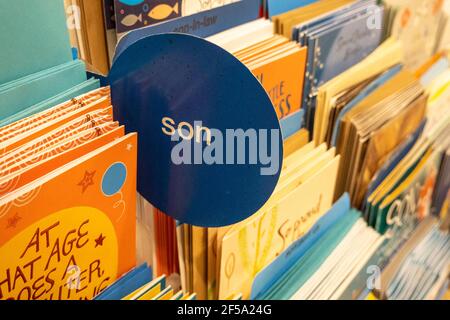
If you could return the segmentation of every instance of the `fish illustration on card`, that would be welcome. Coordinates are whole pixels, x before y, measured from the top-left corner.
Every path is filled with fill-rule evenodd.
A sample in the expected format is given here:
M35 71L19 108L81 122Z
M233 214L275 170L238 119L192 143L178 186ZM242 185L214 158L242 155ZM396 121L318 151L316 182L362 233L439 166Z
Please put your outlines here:
M173 14L177 14L178 16L179 10L179 3L177 2L173 7L167 4L160 4L155 7L149 12L148 16L153 19L156 20L164 20L166 19Z
M121 34L133 30L141 28L172 19L177 18L182 16L181 7L182 9L183 0L123 0L115 0L114 7L116 18L116 30L118 34Z
M133 15L135 14L130 14L123 18L121 22L122 24L128 27L134 26L136 23L141 22L142 22L142 14L138 15L140 16Z
M118 35L132 30L152 25L177 18L187 16L233 3L241 0L114 0L114 8L117 22L116 27Z

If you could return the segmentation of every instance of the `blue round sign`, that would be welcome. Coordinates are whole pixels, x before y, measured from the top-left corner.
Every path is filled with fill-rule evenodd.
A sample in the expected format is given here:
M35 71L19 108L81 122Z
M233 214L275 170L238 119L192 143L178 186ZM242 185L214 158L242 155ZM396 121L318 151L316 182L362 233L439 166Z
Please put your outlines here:
M206 40L188 35L171 33L145 37L132 44L117 57L110 74L112 100L115 118L126 126L127 132L138 132L138 191L157 208L181 222L204 227L218 227L240 222L258 211L270 197L278 181L283 158L282 139L279 122L272 104L265 90L249 70L231 54Z

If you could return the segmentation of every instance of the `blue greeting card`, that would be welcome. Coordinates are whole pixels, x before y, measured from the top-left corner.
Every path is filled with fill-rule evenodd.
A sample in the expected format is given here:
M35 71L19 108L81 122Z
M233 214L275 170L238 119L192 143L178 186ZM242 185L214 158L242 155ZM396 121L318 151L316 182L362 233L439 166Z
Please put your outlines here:
M19 0L12 1L0 1L0 18L2 31L0 34L0 42L2 45L0 52L0 84L2 84L51 67L65 63L72 60L72 54L69 39L68 29L66 27L66 18L63 1Z

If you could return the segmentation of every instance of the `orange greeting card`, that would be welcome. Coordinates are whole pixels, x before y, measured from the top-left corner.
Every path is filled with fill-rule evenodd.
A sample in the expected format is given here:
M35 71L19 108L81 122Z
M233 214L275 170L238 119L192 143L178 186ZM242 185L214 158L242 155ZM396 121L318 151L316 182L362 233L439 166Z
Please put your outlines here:
M25 159L6 170L2 173L3 175L0 179L0 196L7 194L66 164L77 159L82 156L124 135L124 127L114 129L114 125L105 125L100 131L96 128L88 130L81 136L73 139L60 146L45 151L35 156Z
M100 111L100 113L92 113L90 117L83 116L59 127L47 133L21 145L13 150L4 153L0 158L0 170L2 170L10 164L19 161L33 154L49 148L75 136L86 130L112 122L113 118L111 115L102 116L106 111ZM100 117L96 116L100 114Z
M105 97L109 97L110 93L110 87L103 87L96 90L90 92L78 97L36 114L17 121L6 126L0 127L0 137L5 137L27 128L32 124L41 123L41 120L51 121L59 117L88 105L100 99Z
M97 109L103 109L111 106L111 102L109 97L105 97L87 105L81 105L81 109L78 105L69 111L71 112L62 111L61 113L57 113L54 117L36 119L27 125L20 128L17 128L8 134L1 135L0 141L1 143L15 137L20 136L26 133L41 127L55 124L59 125L62 123L69 121L89 112L91 112Z
M0 198L0 257L8 257L0 260L0 299L40 300L45 299L91 299L120 276L135 266L135 230L137 134L131 134L115 140L75 160Z
M269 95L273 103L279 119L281 119L299 110L301 106L301 99L303 92L303 84L306 59L306 48L303 47L289 51L283 55L264 61L257 65L249 66L253 73L259 80Z
M276 38L269 43L265 45L255 47L255 49L247 51L243 54L236 55L244 64L251 62L253 60L275 53L280 50L289 46L295 45L294 43L290 42L287 38L278 36L280 38Z
M6 141L0 142L0 149L3 155L4 154L17 148L52 131L73 121L78 124L73 127L79 126L85 123L92 123L92 126L97 125L95 118L100 118L108 116L112 117L113 115L112 107L108 107L108 105L101 105L92 105L59 118L45 123L41 125L12 136L7 139Z
M94 127L88 127L84 130L77 132L75 130L56 138L44 144L39 144L39 147L30 149L26 152L19 152L15 151L21 149L21 147L8 154L0 160L0 181L5 174L13 172L12 167L18 167L23 168L27 166L46 159L88 141L96 137L119 127L118 122L107 122Z

